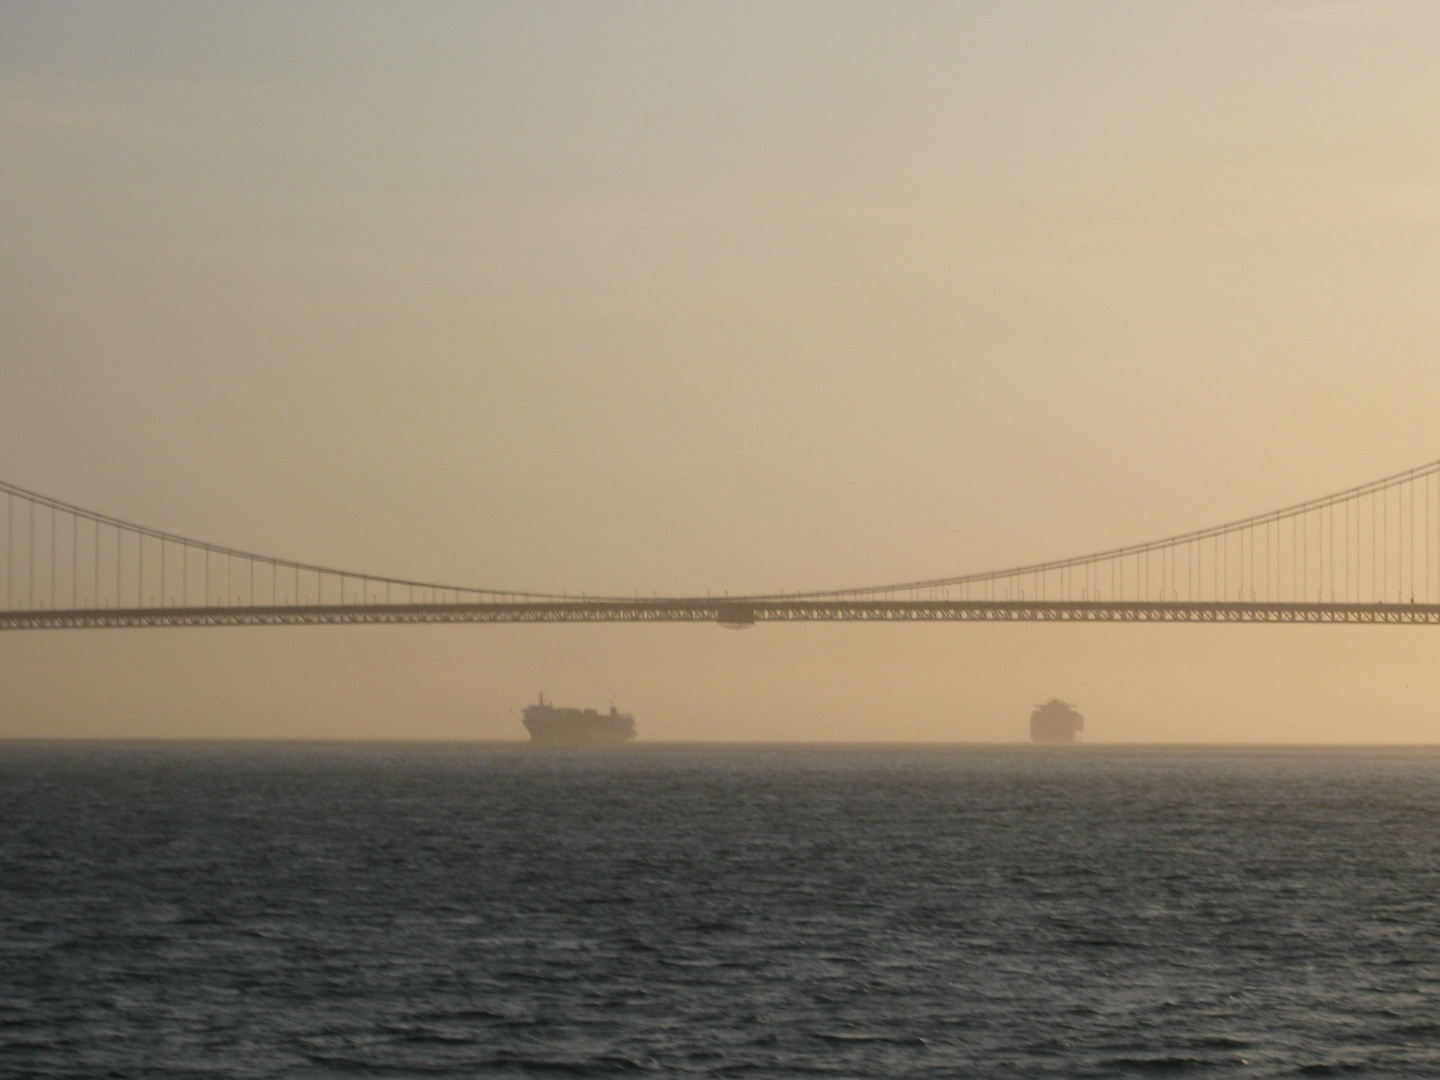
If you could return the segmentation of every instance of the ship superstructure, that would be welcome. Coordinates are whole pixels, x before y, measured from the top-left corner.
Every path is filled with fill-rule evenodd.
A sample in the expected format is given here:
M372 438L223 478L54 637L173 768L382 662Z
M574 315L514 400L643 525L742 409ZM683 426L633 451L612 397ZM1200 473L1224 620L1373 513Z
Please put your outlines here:
M626 743L636 738L633 715L619 713L612 703L608 713L602 713L594 709L560 708L545 702L542 692L537 703L527 706L523 711L523 721L533 743L556 745L600 745Z
M1084 727L1083 716L1071 705L1057 698L1053 698L1047 702L1037 706L1032 713L1030 723L1032 741L1038 744L1070 744L1076 742Z

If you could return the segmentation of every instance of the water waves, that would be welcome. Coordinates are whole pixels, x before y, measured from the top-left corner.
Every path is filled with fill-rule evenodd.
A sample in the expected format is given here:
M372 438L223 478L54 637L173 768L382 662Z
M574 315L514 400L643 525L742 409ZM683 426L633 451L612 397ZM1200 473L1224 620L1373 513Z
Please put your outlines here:
M1440 977L1440 756L1400 753L927 750L634 748L629 754L537 753L506 747L150 747L7 744L0 754L0 1073L17 1076L658 1076L811 1077L1415 1076L1440 1074L1435 1003Z

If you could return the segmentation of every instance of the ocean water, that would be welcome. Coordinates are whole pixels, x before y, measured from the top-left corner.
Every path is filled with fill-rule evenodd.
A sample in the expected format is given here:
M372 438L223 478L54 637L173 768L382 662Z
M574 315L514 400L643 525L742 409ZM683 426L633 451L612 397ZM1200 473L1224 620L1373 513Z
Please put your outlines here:
M516 746L75 745L0 743L0 1074L9 1077L813 1077L1440 1076L1440 755L1413 752L1216 750L663 747L547 752Z

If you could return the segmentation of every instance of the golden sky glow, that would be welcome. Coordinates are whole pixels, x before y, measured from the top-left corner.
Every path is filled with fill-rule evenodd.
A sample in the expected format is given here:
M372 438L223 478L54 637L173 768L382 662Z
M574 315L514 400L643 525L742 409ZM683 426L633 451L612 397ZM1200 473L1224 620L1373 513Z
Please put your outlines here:
M1418 0L1026 3L2 5L0 22L0 477L85 506L219 543L362 570L502 588L629 594L836 588L994 568L1140 541L1298 501L1440 457L1440 7ZM846 626L648 627L13 632L0 636L0 735L520 738L518 710L540 688L568 703L605 705L612 690L648 738L1007 740L1023 738L1030 705L1056 694L1077 701L1092 741L1434 741L1440 737L1440 637L1419 628Z

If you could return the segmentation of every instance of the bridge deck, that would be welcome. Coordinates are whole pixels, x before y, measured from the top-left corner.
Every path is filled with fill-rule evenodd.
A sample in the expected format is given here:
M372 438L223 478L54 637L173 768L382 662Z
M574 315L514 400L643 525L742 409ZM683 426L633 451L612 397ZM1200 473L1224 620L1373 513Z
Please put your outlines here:
M709 622L744 627L761 622L1136 622L1243 623L1440 624L1440 604L1400 603L1320 603L916 600L863 600L663 598L646 600L562 601L498 603L304 605L2 611L0 629L15 629L455 623Z

